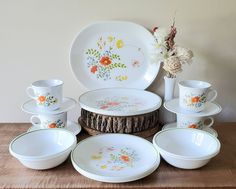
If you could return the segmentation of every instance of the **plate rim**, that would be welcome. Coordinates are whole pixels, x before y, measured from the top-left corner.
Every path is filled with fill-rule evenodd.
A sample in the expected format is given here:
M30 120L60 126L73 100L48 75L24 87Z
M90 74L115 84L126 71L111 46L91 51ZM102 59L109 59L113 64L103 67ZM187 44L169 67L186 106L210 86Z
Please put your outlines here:
M162 98L158 95L155 93L145 90L133 88L128 88L114 87L112 88L104 88L92 90L88 91L84 93L79 96L78 102L81 108L85 109L85 110L99 114L111 116L133 116L145 114L150 113L160 108L162 104ZM92 107L85 104L81 102L81 98L89 93L92 93L98 91L102 91L105 90L119 90L134 91L138 91L156 96L156 97L159 101L157 105L151 108L146 109L132 112L114 111L105 110Z
M134 181L145 177L151 174L152 173L159 167L161 159L160 158L160 154L159 152L151 142L145 139L144 138L129 134L115 133L108 133L110 134L105 134L95 135L87 138L77 143L76 147L73 149L70 156L72 164L75 170L77 171L84 176L93 180L110 183L122 183ZM122 136L120 135L127 136L142 139L143 141L144 142L150 145L156 153L156 159L151 168L147 170L143 173L140 173L134 176L132 175L127 177L127 176L124 177L120 176L116 177L112 176L106 177L108 176L103 176L98 174L92 173L87 170L85 170L77 165L74 159L75 159L74 156L75 151L81 143L88 141L86 140L91 140L91 138L107 136L109 135L117 135Z
M175 98L168 101L165 101L163 105L167 110L173 113L178 114L185 115L193 117L195 117L210 116L215 115L221 112L222 110L222 108L218 103L214 102L206 102L209 104L216 105L218 107L218 111L212 113L208 112L210 113L196 112L187 111L181 110L183 111L179 110L181 111L177 110L175 110L172 108L167 107L167 105L166 105L168 102L179 101L179 98ZM180 108L179 104L178 107Z
M66 128L61 128L64 129L65 129L71 132L76 135L78 135L82 130L82 128L80 124L74 121L71 121L67 120L67 124L73 124L78 125L78 128L76 132L74 132ZM38 126L40 124L36 125L31 124L33 125L29 128L28 128L27 132L30 132L35 130L31 130L34 126ZM46 128L40 128L36 130L43 129L48 129Z
M25 102L21 105L21 110L27 113L34 114L48 114L52 115L59 114L64 112L68 112L68 111L76 106L77 102L76 100L70 97L63 97L63 100L66 99L72 102L73 102L73 104L64 110L61 110L60 108L56 110L49 111L45 111L39 110L40 109L35 108L35 111L31 111L26 109L25 106L25 105L30 103L35 101L33 100L35 99L30 99ZM36 108L37 107L36 105L35 105Z
M89 87L78 79L74 71L72 64L72 58L71 60L72 54L71 56L72 52L73 45L80 34L86 30L88 28L92 26L102 24L106 24L111 23L111 24L115 23L120 24L128 24L133 25L136 27L142 28L143 30L151 35L152 35L149 29L140 24L136 23L136 22L121 20L99 20L85 25L81 28L79 32L77 32L73 38L72 42L70 43L69 54L69 64L70 69L73 74L73 76L79 84L80 84L87 89L92 90L96 89L103 88L103 86L101 86L98 88ZM155 80L157 76L160 71L161 64L159 63L155 63L157 68L155 69L157 70L151 81L149 82L147 86L138 89L142 89L144 90L148 88ZM121 86L124 88L131 88L128 86ZM117 86L113 86L111 87L115 87Z
M168 123L164 125L163 126L161 130L172 129L173 128L177 128L177 122L171 122L173 123ZM218 133L214 128L210 127L205 129L199 129L207 132L208 132L217 138L218 138ZM168 125L176 125L176 127L166 128ZM211 133L207 130L210 130L214 133Z

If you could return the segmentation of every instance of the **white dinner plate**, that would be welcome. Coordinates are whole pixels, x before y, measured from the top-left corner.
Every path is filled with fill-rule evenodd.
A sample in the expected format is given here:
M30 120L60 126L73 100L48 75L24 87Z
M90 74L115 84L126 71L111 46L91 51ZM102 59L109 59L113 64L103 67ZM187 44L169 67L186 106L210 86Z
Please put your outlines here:
M159 165L160 161L160 156L153 144L143 138L132 135L124 134L103 134L90 137L78 143L75 149L72 151L71 156L72 163L75 169L81 174L91 179L104 182L118 183L125 182L133 181L147 176L157 169Z
M166 124L162 127L162 130L168 129L175 128L177 127L177 123L175 121L174 123L170 123ZM217 131L210 127L211 128L207 128L203 129L204 131L208 132L213 135L213 136L218 137L218 135ZM190 129L192 129L191 127Z
M136 89L116 88L111 88L107 89L100 89L87 92L83 94L79 97L79 103L82 108L88 111L93 112L99 114L114 116L125 116L138 115L148 113L158 109L161 105L162 101L160 97L154 93L143 90Z
M71 109L77 104L76 100L72 99L73 98L64 97L60 108L56 110L50 111L41 110L41 109L37 107L36 101L32 99L25 102L22 106L22 110L28 113L35 114L57 114L69 111Z
M90 90L102 88L119 87L145 89L153 82L159 71L160 65L151 62L150 57L153 52L153 45L155 42L153 35L148 30L142 26L131 22L119 21L105 21L103 22L97 22L82 29L73 41L70 52L70 64L73 72L78 81Z
M80 124L77 123L72 121L67 121L67 127L63 128L65 129L69 131L70 131L76 135L80 133L81 132L81 128ZM42 129L40 126L40 124L36 125L33 125L33 126L29 128L27 132L33 131L36 130Z
M220 113L222 109L220 105L214 102L207 102L206 105L205 109L203 111L195 113L195 112L188 111L181 108L179 104L179 100L180 99L176 98L169 101L167 101L164 103L164 107L169 111L177 114L181 114L194 117L198 117L211 116Z

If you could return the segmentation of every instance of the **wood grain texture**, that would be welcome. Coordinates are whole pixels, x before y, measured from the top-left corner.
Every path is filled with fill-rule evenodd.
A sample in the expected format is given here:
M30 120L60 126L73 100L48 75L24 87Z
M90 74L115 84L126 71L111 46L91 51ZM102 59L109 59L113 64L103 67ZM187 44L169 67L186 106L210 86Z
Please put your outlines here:
M195 188L199 187L203 188L220 188L224 187L229 188L236 188L236 123L223 123L215 125L214 127L217 131L222 145L220 153L205 166L196 170L184 170L173 167L162 160L158 169L148 177L128 183L116 184L111 184L94 181L87 178L79 174L73 167L69 158L62 164L55 168L49 170L39 171L27 169L22 165L13 157L9 154L8 147L11 140L18 135L26 131L30 126L30 124L2 124L0 126L0 189L5 188L38 188L36 189L45 188L53 188L57 189L70 188L144 188ZM79 141L87 137L87 135L83 133L77 136Z
M159 124L159 110L156 110L152 112L144 114L132 116L111 116L99 114L85 110L86 109L81 109L81 115L80 119L86 126L86 127L99 132L106 133L125 133L130 134L139 132L147 130L158 126Z
M157 123L155 127L148 128L145 130L137 132L129 133L127 134L130 134L138 136L145 138L147 138L154 135L157 131L158 133L159 128L159 124ZM81 118L80 119L79 117L78 122L81 126L89 135L94 135L103 134L105 133L97 130L91 129L90 127L86 127L88 126L83 122ZM109 133L108 131L107 133Z

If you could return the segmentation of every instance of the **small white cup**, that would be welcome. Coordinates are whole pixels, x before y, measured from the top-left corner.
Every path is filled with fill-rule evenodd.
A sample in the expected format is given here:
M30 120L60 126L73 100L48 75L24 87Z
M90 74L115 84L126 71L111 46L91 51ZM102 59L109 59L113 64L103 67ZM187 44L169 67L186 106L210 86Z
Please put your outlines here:
M193 117L180 114L177 114L177 127L180 128L194 128L203 130L204 129L211 127L214 123L214 119L211 117Z
M33 125L40 125L41 128L63 128L67 126L67 112L64 112L59 114L45 115L43 114L39 115L35 115L31 116L30 120Z
M211 84L203 81L191 80L183 80L185 81L180 81L178 85L179 85L179 106L185 110L193 112L199 112L203 110L204 110L206 102L209 101L211 101L210 102L215 100L217 96L217 91L212 89L211 88ZM209 94L212 93L212 95Z
M26 91L29 97L30 97L35 100L36 100L37 107L43 110L49 111L59 109L62 101L63 93L62 95L62 90L63 82L60 80L52 79L50 80L41 80L33 82L30 87L27 88Z

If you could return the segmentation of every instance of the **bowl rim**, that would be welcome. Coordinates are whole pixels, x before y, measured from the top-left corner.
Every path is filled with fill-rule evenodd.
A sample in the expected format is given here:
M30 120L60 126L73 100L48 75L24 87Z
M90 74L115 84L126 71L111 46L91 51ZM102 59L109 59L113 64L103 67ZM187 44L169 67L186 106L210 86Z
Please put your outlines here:
M48 128L50 129L44 129L36 130L28 132L23 133L17 136L10 142L9 146L9 150L10 154L18 159L25 160L46 160L54 158L59 156L67 152L67 151L71 151L75 143L76 145L77 140L76 136L70 131L67 130L62 128L52 128L54 129ZM12 147L15 142L19 139L25 136L26 135L36 132L45 132L50 131L50 132L55 131L65 132L72 136L73 137L73 141L68 148L67 148L62 151L58 152L54 154L46 155L35 156L25 155L19 154L14 151L13 147Z
M169 156L171 157L180 159L185 160L202 160L209 159L215 156L220 152L221 144L219 140L215 137L209 133L205 131L197 129L187 128L172 128L168 129L160 131L154 135L153 140L152 139L153 144L157 149L160 153L160 154L164 153ZM216 149L215 151L211 153L206 155L196 156L190 156L178 155L174 153L167 151L159 146L156 141L157 137L164 133L165 132L172 131L174 130L184 130L194 132L199 132L204 134L212 138L216 143Z

